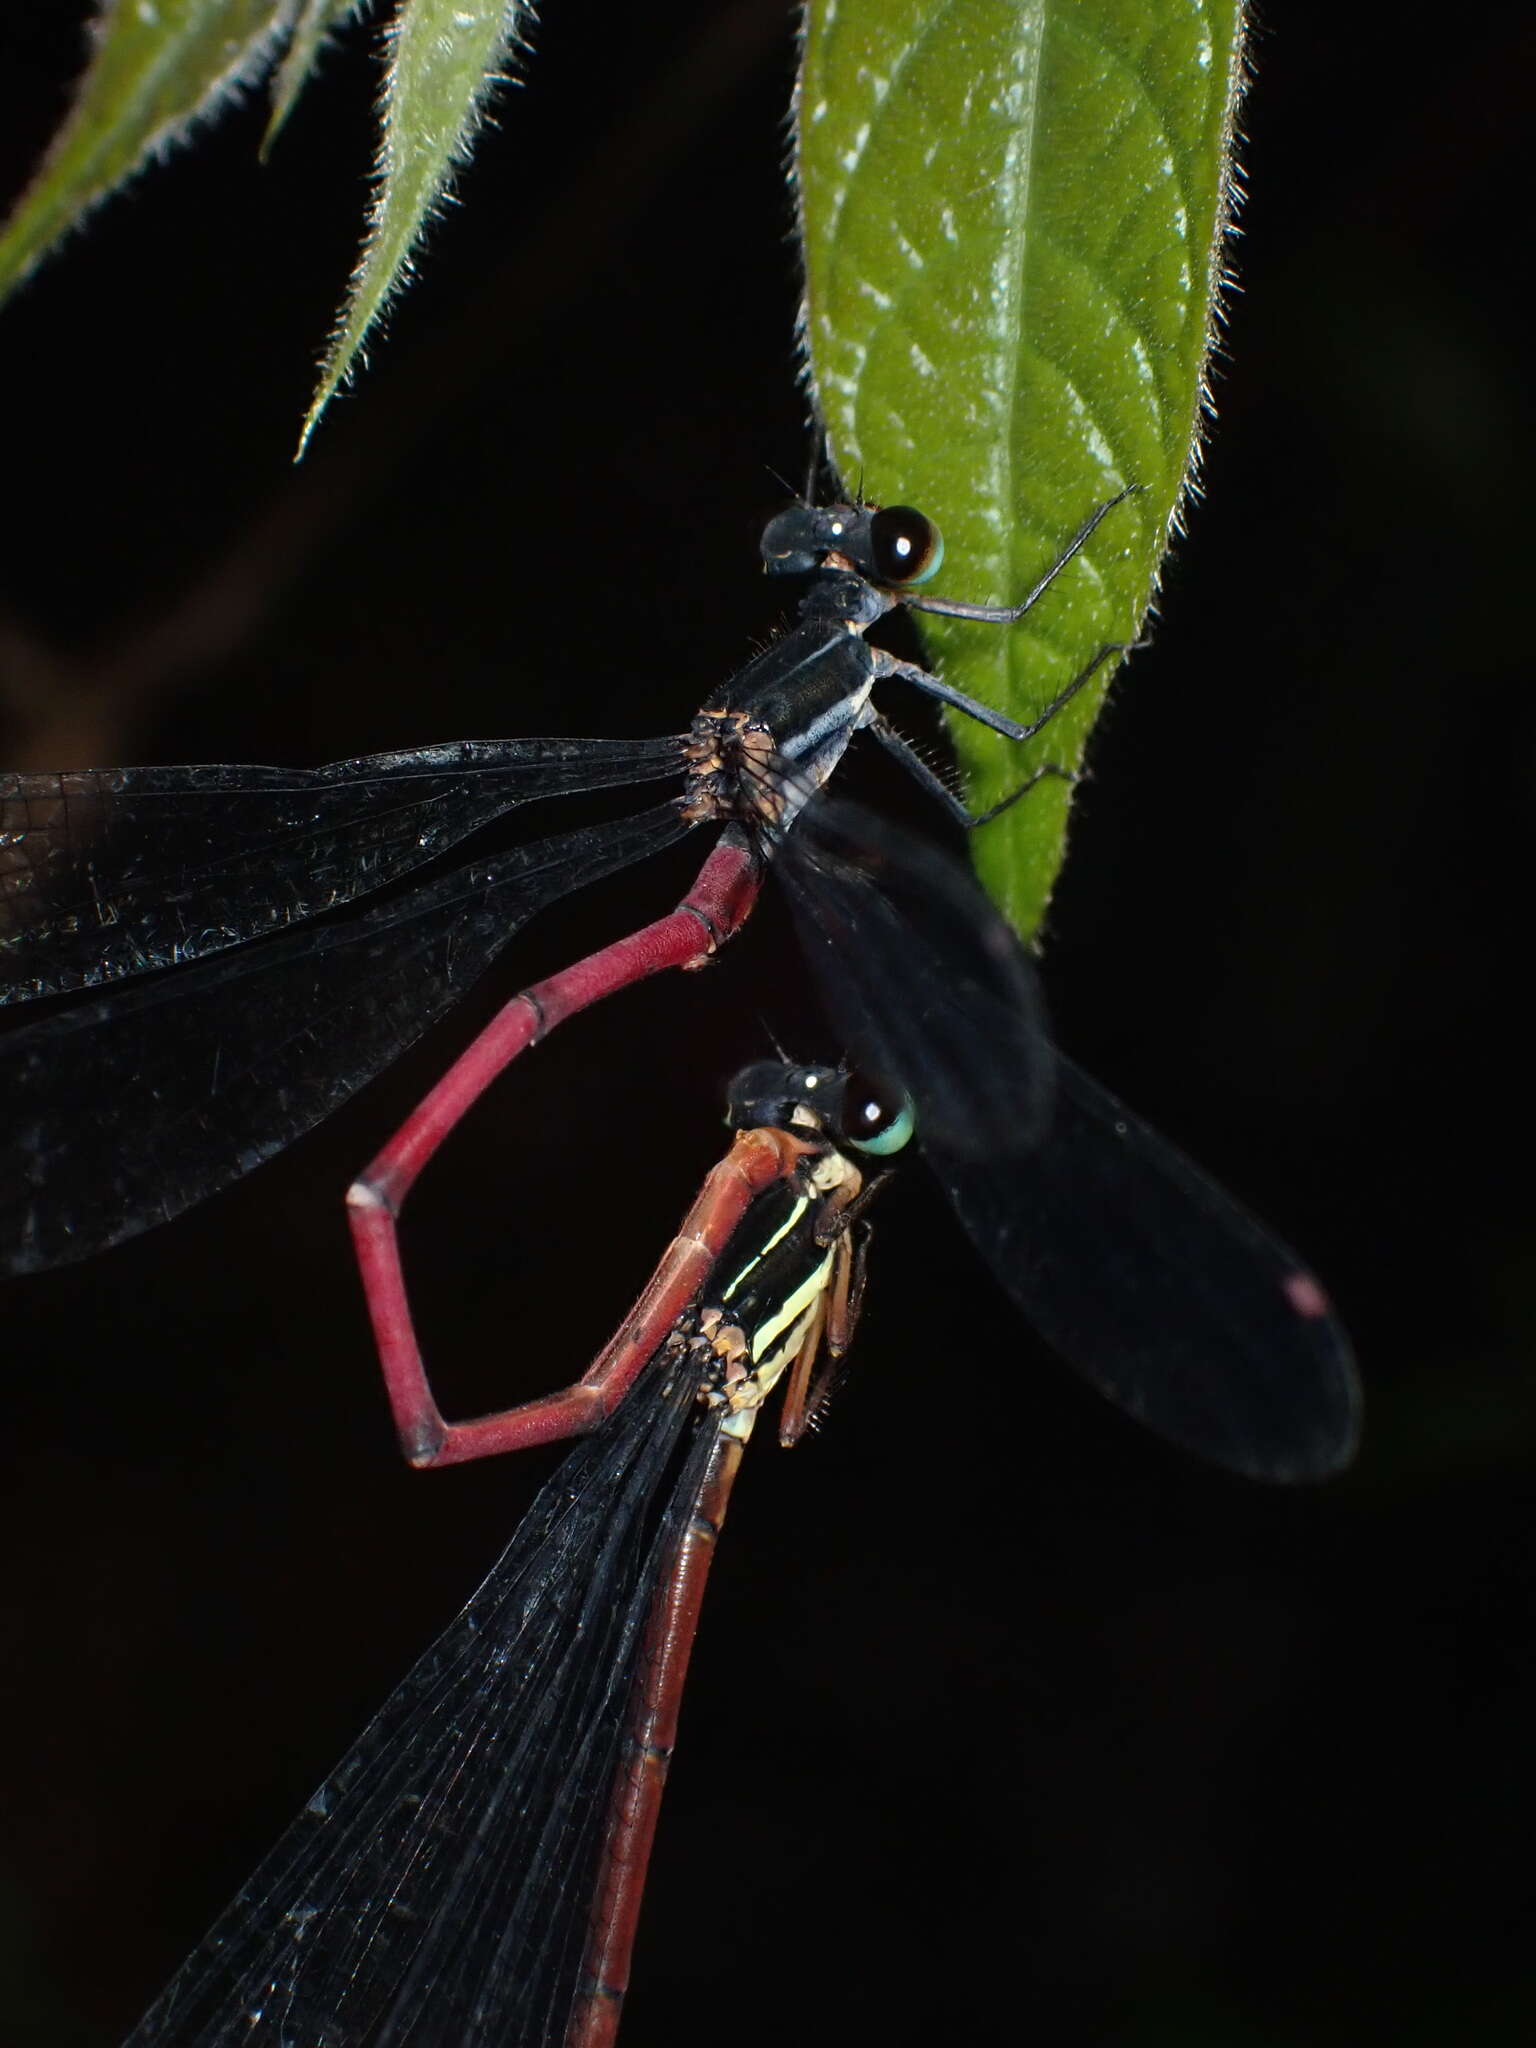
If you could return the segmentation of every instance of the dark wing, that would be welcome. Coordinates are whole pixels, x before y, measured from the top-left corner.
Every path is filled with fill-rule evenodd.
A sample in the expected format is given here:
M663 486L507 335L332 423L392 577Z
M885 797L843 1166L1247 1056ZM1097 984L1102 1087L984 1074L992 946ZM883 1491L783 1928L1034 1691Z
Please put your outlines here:
M773 852L773 869L783 885L832 1021L856 1062L904 1089L915 1105L919 1135L939 1137L959 1156L1012 1155L1038 1143L1048 1121L1054 1062L1037 977L1019 941L966 866L854 806L817 795Z
M1358 1436L1359 1391L1349 1343L1314 1277L1230 1197L1047 1043L1035 976L1019 942L967 868L905 841L886 823L838 802L814 797L773 855L832 1017L854 1057L900 1083L914 1100L919 1140L967 1232L1029 1322L1113 1401L1161 1435L1226 1468L1273 1481L1322 1477L1348 1463Z
M1109 1398L1152 1430L1206 1459L1254 1478L1275 1481L1316 1480L1340 1469L1353 1455L1359 1428L1359 1391L1350 1345L1319 1284L1296 1257L1183 1156L1059 1053L1051 1130L1037 1151L983 1156L955 1151L939 1136L924 1147L966 1231L1028 1321Z
M603 1429L572 1452L540 1494L506 1552L455 1622L412 1671L135 2029L124 2048L514 2048L558 2048L578 1988L596 1865L642 1627L668 1553L689 1510L715 1430L706 1422L683 1449L696 1381L652 1365Z
M198 959L334 909L405 875L516 806L537 798L664 779L681 771L681 741L668 738L633 741L545 739L455 743L346 761L309 771L223 764L56 774L0 775L0 1004L68 991Z
M258 1165L329 1114L393 1059L466 991L519 927L543 905L678 841L689 829L671 802L629 819L543 840L418 884L385 904L39 1016L0 1039L0 1270L31 1271L81 1258L168 1219Z

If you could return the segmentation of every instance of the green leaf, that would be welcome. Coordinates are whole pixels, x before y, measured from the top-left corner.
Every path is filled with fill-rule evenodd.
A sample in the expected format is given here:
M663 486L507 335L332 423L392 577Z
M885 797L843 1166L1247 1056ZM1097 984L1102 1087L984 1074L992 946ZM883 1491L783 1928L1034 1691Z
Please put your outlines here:
M330 397L355 363L369 329L410 274L412 252L429 214L443 200L454 166L465 161L487 91L502 79L501 64L515 40L523 9L516 0L404 0L389 32L390 54L383 104L376 191L363 256L353 276L349 296L328 349L317 392L305 420L299 444L300 455Z
M0 236L0 297L10 290L86 212L145 163L183 139L190 127L264 72L291 23L297 0L108 0L94 29L94 51L70 112L36 176Z
M271 114L262 145L263 157L270 150L316 64L320 52L329 36L368 4L368 0L302 0L292 38L274 77Z
M1208 350L1231 187L1230 134L1242 74L1240 0L811 0L798 108L798 167L807 272L805 332L813 390L841 474L879 500L917 504L944 529L947 557L932 592L990 604L1019 600L1094 508L1131 483L1140 489L1113 512L1036 608L1013 628L924 619L924 638L948 682L1025 723L1048 704L1102 644L1135 638L1197 449ZM1050 778L975 836L978 866L989 889L1022 933L1037 930L1063 853L1069 784ZM1076 768L1114 662L1024 750L955 715L951 724L976 808L997 800L1043 761Z

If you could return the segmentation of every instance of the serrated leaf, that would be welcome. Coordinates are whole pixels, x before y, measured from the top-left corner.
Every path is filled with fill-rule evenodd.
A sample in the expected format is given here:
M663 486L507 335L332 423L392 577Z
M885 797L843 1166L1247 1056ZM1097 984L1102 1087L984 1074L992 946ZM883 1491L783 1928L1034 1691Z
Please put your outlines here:
M148 161L181 140L196 121L212 116L226 99L263 74L291 23L297 0L114 0L108 0L94 28L94 50L70 112L36 176L0 236L0 297L10 290L85 213Z
M409 274L411 254L429 215L445 195L454 168L466 159L486 94L502 77L500 66L516 38L524 8L515 0L405 0L388 33L389 59L383 105L377 184L363 256L352 278L350 293L324 361L320 382L300 435L300 455L324 408L357 359L367 333Z
M273 81L271 114L262 145L263 157L270 150L316 64L320 52L328 38L368 4L368 0L302 0L291 38Z
M805 331L813 389L840 472L878 501L915 503L941 524L947 556L934 593L997 604L1022 597L1094 507L1134 482L1139 492L1115 510L1038 606L1013 628L924 619L924 639L948 682L1027 723L1106 642L1134 639L1194 455L1231 181L1230 133L1241 76L1241 0L811 0L798 107L797 157L807 272ZM977 862L988 888L1022 933L1037 929L1064 851L1069 784L1049 779L975 837ZM1042 761L1077 767L1113 663L1025 750L956 715L950 722L976 808L996 800Z

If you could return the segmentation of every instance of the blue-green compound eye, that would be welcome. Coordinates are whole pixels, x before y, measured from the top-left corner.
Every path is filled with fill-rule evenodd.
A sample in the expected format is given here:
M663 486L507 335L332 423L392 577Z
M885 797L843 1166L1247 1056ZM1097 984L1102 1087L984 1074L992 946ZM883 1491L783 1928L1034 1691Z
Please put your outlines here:
M880 1157L893 1155L903 1149L913 1137L915 1125L913 1106L910 1099L904 1096L894 1113L883 1100L866 1088L857 1090L850 1084L844 1107L844 1134L849 1145L861 1152Z
M912 507L898 506L878 509L870 519L870 548L877 581L891 587L912 588L929 582L942 565L944 549L939 529L927 516Z

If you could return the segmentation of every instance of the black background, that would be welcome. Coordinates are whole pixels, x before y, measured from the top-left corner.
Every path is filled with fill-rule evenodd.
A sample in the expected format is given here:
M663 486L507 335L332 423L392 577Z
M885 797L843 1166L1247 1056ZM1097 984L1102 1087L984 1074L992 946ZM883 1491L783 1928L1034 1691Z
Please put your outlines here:
M1370 1403L1359 1467L1327 1490L1274 1495L1196 1470L1108 1413L1019 1329L915 1168L884 1205L856 1380L814 1447L750 1459L709 1603L642 1934L625 2042L1037 2040L1095 2044L1515 2041L1536 2021L1527 1915L1536 1253L1524 983L1535 753L1527 659L1529 352L1515 288L1533 30L1503 4L1465 55L1360 10L1277 8L1245 116L1251 190L1204 502L1170 567L1159 632L1103 721L1047 943L1046 978L1062 1041L1306 1250L1357 1337ZM791 57L777 7L588 10L551 0L536 52L356 393L337 404L302 470L287 467L310 366L350 259L370 144L365 36L354 32L263 172L255 104L117 202L0 317L8 539L0 561L0 753L15 767L208 758L309 761L469 733L671 731L773 622L754 539L805 445L789 342L796 286L779 152ZM463 1013L318 1135L172 1230L6 1293L0 2035L27 2048L108 2048L382 1696L483 1571L551 1459L415 1477L396 1464L344 1235L341 1190L469 1031ZM430 1359L466 1408L567 1379L603 1337L720 1146L718 1093L796 960L770 912L710 975L649 986L570 1026L501 1084L423 1185L408 1221ZM0 50L9 188L58 115L79 46L71 9L9 7ZM675 900L694 848L536 924L492 980L508 990ZM658 89L689 49L693 82Z

